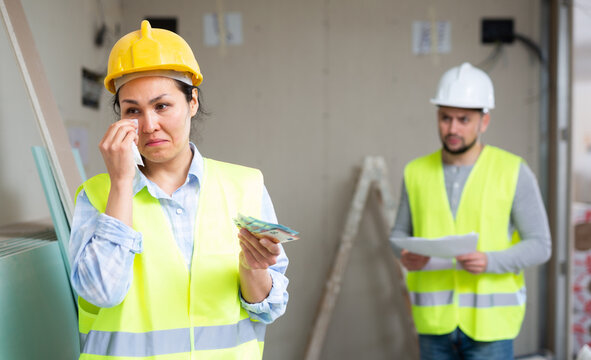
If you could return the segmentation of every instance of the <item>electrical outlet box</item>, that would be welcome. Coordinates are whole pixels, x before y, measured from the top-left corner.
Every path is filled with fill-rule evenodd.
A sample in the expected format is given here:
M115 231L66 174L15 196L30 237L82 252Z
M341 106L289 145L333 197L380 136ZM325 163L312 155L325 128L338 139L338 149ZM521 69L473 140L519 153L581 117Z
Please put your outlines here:
M176 17L145 17L145 19L149 21L151 26L151 27L156 28L164 29L177 33L177 25L178 21Z
M498 42L505 43L512 43L514 40L514 23L513 19L482 19L482 26L481 39L482 43L494 43Z

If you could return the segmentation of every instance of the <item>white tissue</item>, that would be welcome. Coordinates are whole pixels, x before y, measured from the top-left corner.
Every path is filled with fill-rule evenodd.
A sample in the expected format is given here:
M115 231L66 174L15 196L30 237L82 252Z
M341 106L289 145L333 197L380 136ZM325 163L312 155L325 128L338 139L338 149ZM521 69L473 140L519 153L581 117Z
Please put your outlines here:
M143 160L135 142L132 142L132 150L134 158L135 163L138 165L144 166ZM136 119L132 119L132 120L136 125L137 127L138 123L138 120ZM136 127L136 134L138 133L138 129Z

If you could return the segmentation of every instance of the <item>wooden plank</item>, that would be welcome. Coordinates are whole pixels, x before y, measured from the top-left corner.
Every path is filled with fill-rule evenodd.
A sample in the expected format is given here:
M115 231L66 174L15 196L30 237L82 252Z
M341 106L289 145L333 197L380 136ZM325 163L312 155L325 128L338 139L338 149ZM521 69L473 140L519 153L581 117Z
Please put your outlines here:
M59 193L68 221L72 218L74 205L73 198L76 188L82 183L70 146L66 130L43 68L41 60L36 48L33 37L22 6L19 0L0 0L0 12L27 90L37 122L41 137L49 156L52 172L57 184Z

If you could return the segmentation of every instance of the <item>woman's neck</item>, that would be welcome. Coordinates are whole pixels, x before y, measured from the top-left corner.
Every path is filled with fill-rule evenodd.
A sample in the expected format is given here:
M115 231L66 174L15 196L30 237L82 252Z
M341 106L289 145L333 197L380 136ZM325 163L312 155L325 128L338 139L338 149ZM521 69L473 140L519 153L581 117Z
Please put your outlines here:
M171 196L177 189L185 183L193 157L193 153L188 145L187 148L175 158L163 163L157 163L145 161L146 166L141 168L142 173L150 180L160 187L164 192Z

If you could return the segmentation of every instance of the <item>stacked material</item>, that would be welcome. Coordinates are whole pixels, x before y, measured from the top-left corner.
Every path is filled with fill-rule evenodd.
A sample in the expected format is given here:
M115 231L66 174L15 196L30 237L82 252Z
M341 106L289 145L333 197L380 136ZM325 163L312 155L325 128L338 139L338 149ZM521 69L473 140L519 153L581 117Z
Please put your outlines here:
M76 307L60 252L55 231L43 223L28 223L12 224L0 227L0 295L0 359L40 359L49 360L78 359L80 347ZM31 347L31 339L34 339L35 345Z
M573 271L573 354L577 354L582 347L587 344L591 346L591 204L576 203L573 210L573 218L575 226L575 245Z
M0 227L0 259L46 245L48 241L55 241L57 237L49 220L42 220L44 221L9 224Z

